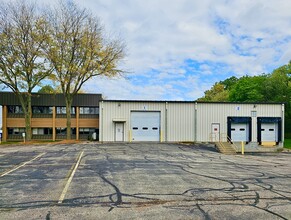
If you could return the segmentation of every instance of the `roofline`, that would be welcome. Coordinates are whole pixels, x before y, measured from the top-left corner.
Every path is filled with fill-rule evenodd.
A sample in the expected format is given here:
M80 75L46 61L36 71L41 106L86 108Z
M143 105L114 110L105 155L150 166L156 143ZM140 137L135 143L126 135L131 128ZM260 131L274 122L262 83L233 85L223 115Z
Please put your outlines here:
M214 102L200 101L196 101L194 102L205 104L278 104L278 105L280 104L281 105L286 103L276 102L260 102L262 101L258 102L236 102L238 101L234 102L229 102L231 101L225 102L220 102L216 101Z
M104 99L100 101L103 102L131 102L129 103L136 102L140 102L157 103L193 103L210 104L276 104L281 105L286 103L274 102L222 102L214 101L216 102L202 101L184 101L166 100L116 100L118 99L110 100L106 100Z
M31 105L34 106L66 106L65 101L65 97L63 93L32 93L31 96ZM99 106L99 103L102 99L102 94L76 93L78 94L75 94L73 99L72 106L86 106L90 107L95 106ZM21 105L20 101L16 94L12 92L0 92L0 105Z
M103 99L102 101L107 102L145 102L160 103L167 103L165 102L170 103L196 103L193 101L181 101L165 100L115 100L117 99L113 100L107 100Z
M36 94L40 95L38 94L45 95L63 95L63 93L59 92L61 93L57 92L59 93L45 93L33 92L30 94ZM76 93L76 95L83 95L81 94L90 95L103 95L100 93ZM2 93L8 93L15 94L14 92L10 91L0 91L0 95ZM24 94L27 92L19 92Z

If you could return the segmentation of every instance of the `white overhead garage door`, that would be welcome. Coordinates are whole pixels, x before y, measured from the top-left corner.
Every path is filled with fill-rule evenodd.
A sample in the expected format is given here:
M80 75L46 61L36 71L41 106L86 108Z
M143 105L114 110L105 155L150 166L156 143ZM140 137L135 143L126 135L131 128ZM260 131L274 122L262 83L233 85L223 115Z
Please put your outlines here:
M160 141L160 112L131 112L131 125L132 137L132 141Z
M278 124L276 123L262 123L261 128L261 141L273 141L277 142L278 140L278 138L276 134L277 134Z
M248 128L248 124L246 123L232 123L231 126L231 137L232 141L248 141L248 132L249 134Z

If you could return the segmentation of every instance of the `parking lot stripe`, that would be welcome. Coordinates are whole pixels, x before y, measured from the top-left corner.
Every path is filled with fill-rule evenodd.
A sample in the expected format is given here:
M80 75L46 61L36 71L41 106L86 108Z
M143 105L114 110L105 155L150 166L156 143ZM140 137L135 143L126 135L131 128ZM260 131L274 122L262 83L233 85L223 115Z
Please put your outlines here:
M77 163L76 163L74 168L64 188L58 202L60 204L62 203L64 199L70 184L77 169L80 163L82 156L84 152L85 151L82 151L79 156L78 159Z
M0 175L0 177L2 177L20 168L33 161L44 155L46 153L42 153L32 159L21 164L12 169L5 172Z

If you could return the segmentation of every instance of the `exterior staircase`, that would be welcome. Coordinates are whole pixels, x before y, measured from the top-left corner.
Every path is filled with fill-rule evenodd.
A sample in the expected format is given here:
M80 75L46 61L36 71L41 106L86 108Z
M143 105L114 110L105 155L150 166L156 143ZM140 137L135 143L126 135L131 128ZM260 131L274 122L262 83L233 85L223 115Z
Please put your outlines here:
M236 151L230 142L215 142L215 145L219 152L223 154L230 155L235 155L236 153Z

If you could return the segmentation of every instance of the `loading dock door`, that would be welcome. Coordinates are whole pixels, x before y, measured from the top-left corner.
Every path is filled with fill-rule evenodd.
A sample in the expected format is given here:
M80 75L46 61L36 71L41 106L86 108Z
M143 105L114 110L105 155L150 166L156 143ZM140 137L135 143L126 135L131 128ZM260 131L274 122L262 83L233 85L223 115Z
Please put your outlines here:
M277 146L282 140L282 118L278 117L258 117L257 120L258 141L258 143L263 145L263 142L276 142Z
M131 125L132 141L157 141L157 143L160 139L160 112L131 112Z
M232 123L231 126L231 140L235 142L238 141L248 141L249 137L248 139L248 132L249 134L248 128L248 124L246 123Z
M278 140L277 136L276 138L277 130L277 123L262 123L261 126L261 141L272 141L277 142Z
M244 141L247 142L251 142L252 138L252 118L250 117L234 117L231 116L227 117L227 134L231 141L236 142Z

